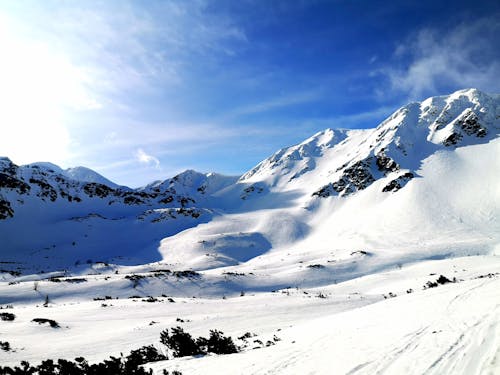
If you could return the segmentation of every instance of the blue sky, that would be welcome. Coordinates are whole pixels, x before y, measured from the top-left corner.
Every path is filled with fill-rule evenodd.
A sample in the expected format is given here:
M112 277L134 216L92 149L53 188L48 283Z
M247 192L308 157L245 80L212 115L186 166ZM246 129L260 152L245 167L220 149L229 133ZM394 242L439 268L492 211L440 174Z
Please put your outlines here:
M500 3L493 1L355 1L246 0L236 1L31 1L0 1L0 44L3 50L0 65L0 96L4 109L0 111L1 128L0 153L20 164L38 161L50 161L65 167L84 165L123 185L139 186L156 179L164 179L188 168L232 174L241 174L278 149L294 144L327 127L354 128L373 127L404 103L469 87L476 87L488 92L500 92Z

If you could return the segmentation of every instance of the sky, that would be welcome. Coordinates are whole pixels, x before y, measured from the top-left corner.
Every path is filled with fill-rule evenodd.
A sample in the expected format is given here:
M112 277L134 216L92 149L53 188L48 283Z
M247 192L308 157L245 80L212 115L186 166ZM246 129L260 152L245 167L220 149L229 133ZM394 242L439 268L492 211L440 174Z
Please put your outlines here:
M295 144L326 128L372 128L407 102L450 93L458 89L474 87L487 92L500 93L500 3L495 1L476 1L282 0L216 0L142 1L0 0L0 155L10 157L17 165L46 160L65 168L83 165L93 169L115 182L134 187L170 177L186 169L240 175L279 149Z

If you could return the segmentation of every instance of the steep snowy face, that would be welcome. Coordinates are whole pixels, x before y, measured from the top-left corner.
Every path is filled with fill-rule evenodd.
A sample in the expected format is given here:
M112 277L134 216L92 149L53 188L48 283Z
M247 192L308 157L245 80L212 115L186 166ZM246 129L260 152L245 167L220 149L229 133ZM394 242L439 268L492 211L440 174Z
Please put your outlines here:
M348 133L346 130L332 129L327 129L314 135L303 142L297 145L282 149L260 163L255 167L240 178L239 182L244 183L252 183L260 181L264 181L270 186L282 185L295 179L316 168L318 159L322 158L328 150L333 148L347 137Z
M499 95L490 95L475 89L465 89L446 96L433 97L421 102L411 103L399 109L374 129L360 130L336 130L328 129L318 133L298 145L282 149L260 163L254 168L242 176L238 182L243 200L261 196L270 191L278 192L290 190L299 191L306 195L322 198L334 195L346 196L365 189L377 180L384 179L383 192L394 192L402 188L415 176L423 160L438 151L475 144L485 143L497 137L500 130L500 102Z
M344 163L340 165L332 165L330 182L313 193L317 197L326 197L333 195L345 196L364 189L380 178L386 178L387 182L382 191L386 192L399 190L414 177L423 160L438 150L487 142L497 137L500 131L500 100L498 95L488 95L475 89L460 90L450 95L430 98L420 103L411 103L401 108L383 122L373 132L367 132L361 140L347 137L346 144L353 144Z
M96 172L90 169L85 167L79 166L80 167L68 168L61 173L71 179L84 182L97 183L110 187L115 189L119 187L119 186L103 176Z

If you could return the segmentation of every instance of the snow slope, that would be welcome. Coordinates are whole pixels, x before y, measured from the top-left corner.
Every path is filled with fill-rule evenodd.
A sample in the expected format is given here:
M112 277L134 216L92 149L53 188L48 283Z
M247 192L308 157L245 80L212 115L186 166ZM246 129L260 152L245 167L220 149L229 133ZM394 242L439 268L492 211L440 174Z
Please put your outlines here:
M178 370L186 374L202 374L224 372L239 374L299 374L303 373L326 374L379 374L496 374L500 369L498 361L500 354L500 328L498 319L500 312L499 293L500 281L498 277L465 280L456 284L448 284L438 288L404 294L376 303L358 307L353 302L351 308L346 311L337 312L335 306L325 305L315 307L323 312L323 316L315 317L276 332L280 340L277 344L264 349L253 350L227 356L209 356L202 358L186 358L158 363L151 366L159 375L161 369ZM380 282L380 277L387 277L383 284L387 288L393 288L397 282L408 282L409 277L399 271L369 278L371 282ZM404 273L417 277L424 264L408 268ZM365 287L368 280L361 279L354 287L358 294ZM431 268L440 268L449 271L450 263L440 262L439 266L431 262ZM361 292L357 297L363 298L365 293ZM276 310L273 315L281 313Z
M119 186L98 173L88 168L81 166L77 167L69 168L63 171L63 174L71 179L86 182L90 182L102 184L112 188L118 188Z

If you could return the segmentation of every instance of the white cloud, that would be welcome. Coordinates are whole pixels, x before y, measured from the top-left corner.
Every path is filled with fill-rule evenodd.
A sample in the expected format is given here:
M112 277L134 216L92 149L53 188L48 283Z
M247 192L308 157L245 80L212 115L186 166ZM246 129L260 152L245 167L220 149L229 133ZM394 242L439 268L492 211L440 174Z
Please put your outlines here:
M207 4L203 1L177 2L155 2L145 6L133 1L107 2L64 2L49 0L41 2L28 0L16 2L0 2L0 44L3 48L0 63L0 100L2 107L0 114L0 125L3 135L0 140L0 154L8 156L18 163L46 160L65 165L73 159L78 165L83 162L75 156L90 152L95 144L130 145L122 155L140 147L147 149L149 143L159 143L176 137L189 138L190 130L178 125L179 131L157 131L158 127L148 129L135 127L132 131L126 126L114 126L109 124L111 117L143 111L140 105L133 107L127 102L133 95L140 95L145 101L166 89L170 89L182 81L194 56L206 63L220 54L232 54L231 46L233 42L245 42L245 35L231 20L207 11ZM82 139L79 135L95 133L94 139ZM103 140L99 135L104 129L108 135ZM100 110L100 114L86 114L96 109ZM139 142L143 133L148 140Z
M143 149L140 148L136 150L135 155L136 159L141 163L145 164L158 168L160 167L160 163L159 159L151 155L146 153Z
M378 72L388 78L392 89L398 92L406 93L410 99L422 99L424 95L434 95L440 93L444 90L473 87L488 91L500 91L500 84L498 80L500 73L498 42L500 35L500 20L496 17L481 19L471 23L462 23L447 31L439 31L435 29L423 29L396 47L391 65L383 68Z
M109 105L119 101L121 95L127 90L150 92L181 83L195 56L206 64L220 54L230 55L235 53L231 46L236 43L246 43L245 33L235 25L230 18L207 11L208 4L204 1L175 2L171 1L149 3L147 6L133 1L107 2L64 2L47 0L43 2L30 1L15 3L0 3L0 21L7 20L18 35L48 50L52 56L63 56L70 64L65 69L73 69L72 74L80 74L84 82L87 96L93 98L87 104ZM3 54L7 53L2 45Z

